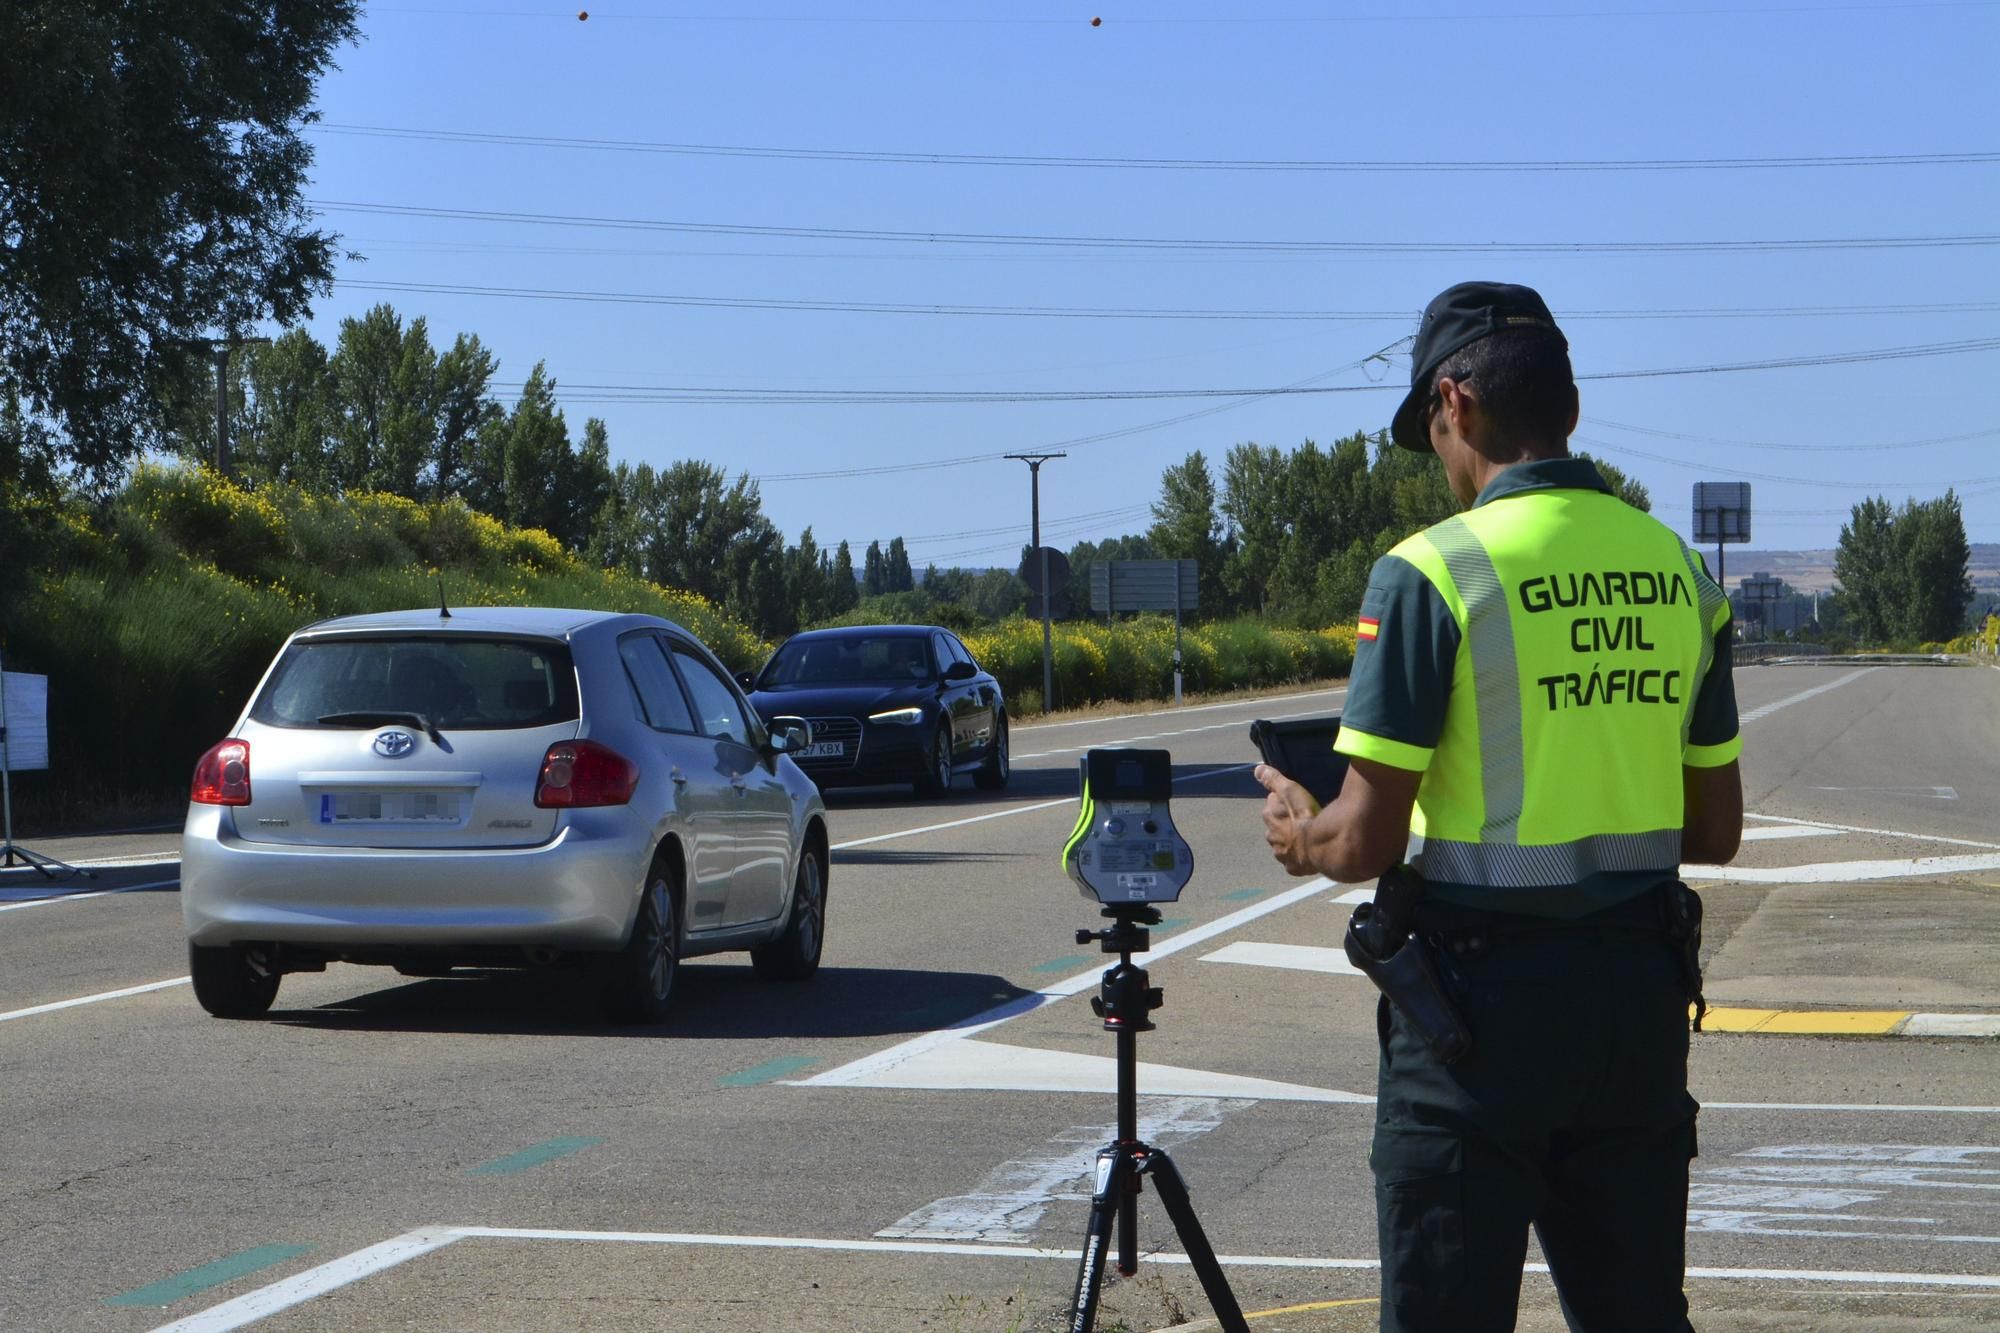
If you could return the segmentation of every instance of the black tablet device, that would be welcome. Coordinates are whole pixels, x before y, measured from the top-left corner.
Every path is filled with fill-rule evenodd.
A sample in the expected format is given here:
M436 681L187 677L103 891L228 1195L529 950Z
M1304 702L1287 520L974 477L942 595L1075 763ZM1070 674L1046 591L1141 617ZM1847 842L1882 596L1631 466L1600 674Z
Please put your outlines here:
M1348 768L1347 759L1332 748L1339 729L1339 714L1321 718L1306 718L1277 721L1254 720L1249 732L1264 761L1306 789L1321 806L1329 804L1338 794Z

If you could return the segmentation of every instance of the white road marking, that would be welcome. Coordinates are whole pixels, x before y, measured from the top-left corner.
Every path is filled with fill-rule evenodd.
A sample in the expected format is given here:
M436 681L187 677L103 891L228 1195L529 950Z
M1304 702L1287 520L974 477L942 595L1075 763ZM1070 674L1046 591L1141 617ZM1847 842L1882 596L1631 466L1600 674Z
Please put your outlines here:
M1219 730L1232 730L1241 728L1244 724L1238 720L1226 723L1205 725L1120 738L1115 744L1128 745L1138 742L1156 741ZM1032 759L1079 753L1097 747L1093 745L1080 745L1012 756L1017 760ZM1270 721L1319 716L1317 712L1270 714Z
M1344 949L1324 947L1260 943L1244 941L1232 943L1217 951L1203 956L1200 961L1239 964L1343 975L1364 975L1347 960Z
M1898 1035L1929 1037L2000 1037L2000 1015L1988 1014L1947 1014L1919 1013L1911 1016L1900 1028Z
M1082 1257L1077 1249L917 1240L841 1240L828 1238L571 1230L466 1226L420 1228L158 1328L152 1333L228 1333L461 1240L492 1239L590 1243L616 1243L910 1255L945 1255L1050 1260L1074 1263ZM1787 1281L1841 1285L1885 1285L1955 1289L2000 1290L2000 1275L1691 1267L1686 1274L1693 1279ZM1217 1257L1223 1266L1302 1270L1375 1270L1381 1265L1374 1259L1223 1254ZM1144 1263L1179 1266L1191 1262L1181 1253L1148 1253ZM1527 1272L1547 1274L1547 1264L1525 1264Z
M1014 807L985 814L832 844L830 850L839 851L871 844L966 826L997 819L1075 804L1074 798L1064 798Z
M1062 806L1075 806L1075 798L1066 798L1034 803L956 820L933 824L832 844L830 850L838 851L896 839L915 836ZM1255 767L1254 762L1226 765L1172 777L1174 783L1191 782Z
M1894 837L1900 839L1996 850L2000 850L1999 843L1896 830L1844 825L1825 821L1800 819L1773 815L1755 815L1758 819L1795 826L1800 825L1829 828L1842 832Z
M1959 799L1956 789L1951 786L1925 786L1919 785L1897 786L1816 786L1810 790L1827 791L1860 792L1916 796L1922 798L1955 801Z
M1747 1110L1793 1112L1837 1112L1929 1114L1968 1114L1987 1115L2000 1114L2000 1106L1893 1104L1830 1104L1702 1101L1702 1111L1721 1110Z
M1021 1047L976 1040L957 1040L929 1047L867 1076L843 1081L842 1086L894 1089L1103 1093L1116 1086L1116 1061L1111 1057L1041 1048ZM1140 1062L1136 1065L1140 1082L1150 1094L1332 1103L1372 1103L1375 1098L1363 1094L1257 1078Z
M22 910L32 907L154 889L178 884L180 879L176 878L114 888L76 893L60 893L18 902L0 905L0 912Z
M972 1036L1099 984L1102 969L1091 969L966 1019L949 1028L929 1032L809 1079L792 1081L792 1086L866 1086L872 1079L888 1076L895 1067L941 1045ZM1148 953L1149 961L1168 957L1333 887L1332 881L1321 877L1206 924L1169 936Z
M1253 708L1265 704L1289 702L1302 699L1328 697L1347 693L1347 687L1337 687L1333 689L1282 695L1266 696L1260 698L1184 707L1047 723L1026 724L1012 728L1015 734L1030 731L1071 727L1166 716L1177 716L1194 713L1236 708Z
M1819 863L1773 868L1697 865L1684 865L1683 874L1696 879L1796 884L1819 883L1850 883L1896 878L1958 874L2000 869L2000 854L1989 854L1881 860Z
M1975 1196L2000 1189L2000 1171L1979 1163L2000 1160L2000 1146L1822 1143L1769 1145L1739 1152L1723 1166L1696 1165L1690 1190L1689 1231L1850 1239L1887 1239L1938 1244L2000 1244L2000 1236L1941 1233L1939 1218L1903 1214L1932 1211L1943 1191L1971 1192L1975 1197L1947 1202L1946 1207L1988 1209L1992 1201Z
M951 1240L1025 1244L1032 1241L1037 1225L1053 1202L1089 1199L1098 1149L1118 1136L1116 1125L1075 1126L1058 1134L1044 1150L1010 1160L991 1170L968 1194L935 1200L876 1233L877 1238ZM1137 1128L1140 1140L1169 1149L1217 1127L1226 1115L1255 1105L1254 1100L1207 1097L1147 1097L1140 1098Z
M177 978L120 989L83 997L44 1004L0 1014L0 1022L4 1022L86 1005L160 990L190 983L191 977L184 976Z
M1746 829L1741 836L1743 841L1752 841L1831 836L1835 836L1838 830L1815 826L1804 826L1777 825Z
M1782 709L1841 687L1883 668L1879 667L1866 667L1822 684L1742 713L1739 718L1739 724L1746 724L1763 718Z
M329 1292L454 1243L463 1237L463 1229L450 1227L425 1227L408 1232L157 1328L152 1333L224 1333L247 1326Z

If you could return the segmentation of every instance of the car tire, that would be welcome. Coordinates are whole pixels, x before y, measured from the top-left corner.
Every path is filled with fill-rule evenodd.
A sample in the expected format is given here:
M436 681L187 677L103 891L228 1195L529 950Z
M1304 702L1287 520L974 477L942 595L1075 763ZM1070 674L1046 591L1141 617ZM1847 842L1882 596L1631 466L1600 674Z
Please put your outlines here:
M800 981L811 977L817 971L824 940L827 880L820 853L809 847L801 855L790 909L783 932L769 944L751 949L752 966L759 977L770 980Z
M1011 772L1008 726L1005 718L1001 717L997 723L996 733L986 761L975 774L975 785L982 790L997 790L1007 787Z
M280 985L281 974L271 968L265 951L241 945L213 947L189 943L189 965L194 993L201 1006L214 1017L230 1019L258 1018L270 1010Z
M939 728L927 759L928 771L915 785L917 793L922 797L943 798L950 794L953 776L951 733L947 722Z
M670 1011L681 958L681 889L671 865L663 858L654 860L647 876L630 937L624 947L610 958L603 984L601 1004L606 1017L617 1023L647 1025L662 1023Z

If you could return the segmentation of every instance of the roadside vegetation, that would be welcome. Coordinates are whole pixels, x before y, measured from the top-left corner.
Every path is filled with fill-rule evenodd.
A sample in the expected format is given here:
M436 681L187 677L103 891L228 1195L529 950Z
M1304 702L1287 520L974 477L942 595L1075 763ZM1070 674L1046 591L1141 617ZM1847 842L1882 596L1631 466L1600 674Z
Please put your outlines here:
M250 489L202 467L148 465L102 505L48 495L16 505L14 513L35 536L34 565L23 572L7 619L6 666L50 675L51 774L20 774L15 790L22 811L46 828L80 805L131 810L131 796L157 795L162 811L174 807L195 757L226 732L287 634L315 620L356 612L429 606L548 605L635 611L671 619L691 629L735 670L756 669L774 644L710 599L599 565L538 529L508 526L452 498L427 503L366 490L335 496L283 481ZM1344 674L1352 658L1352 629L1306 630L1235 620L1184 628L1184 687L1191 692L1272 685ZM1063 622L1054 635L1056 704L1171 698L1174 630L1170 619L1144 617L1115 624ZM966 634L968 644L1002 683L1018 716L1042 711L1041 626L1016 614Z

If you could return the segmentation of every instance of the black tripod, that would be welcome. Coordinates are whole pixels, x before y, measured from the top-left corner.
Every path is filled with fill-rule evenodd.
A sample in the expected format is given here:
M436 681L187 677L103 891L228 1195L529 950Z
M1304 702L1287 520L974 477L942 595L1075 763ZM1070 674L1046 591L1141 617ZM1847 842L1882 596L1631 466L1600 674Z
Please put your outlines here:
M1094 1329L1103 1272L1115 1217L1118 1224L1118 1272L1129 1277L1137 1271L1137 1200L1144 1178L1150 1174L1224 1333L1247 1333L1247 1324L1195 1213L1184 1181L1167 1153L1138 1139L1136 1099L1136 1035L1154 1027L1147 1015L1162 1004L1162 990L1149 987L1148 972L1132 963L1130 955L1150 949L1149 927L1162 921L1159 911L1150 905L1106 905L1101 913L1114 923L1103 930L1076 932L1077 944L1098 940L1104 952L1119 954L1120 961L1104 973L1100 996L1092 1001L1093 1009L1116 1038L1117 1084L1117 1138L1097 1152L1091 1217L1071 1309L1069 1333L1089 1333Z

